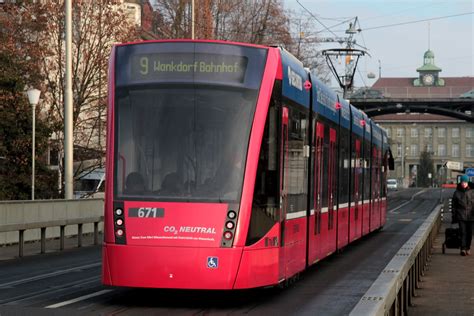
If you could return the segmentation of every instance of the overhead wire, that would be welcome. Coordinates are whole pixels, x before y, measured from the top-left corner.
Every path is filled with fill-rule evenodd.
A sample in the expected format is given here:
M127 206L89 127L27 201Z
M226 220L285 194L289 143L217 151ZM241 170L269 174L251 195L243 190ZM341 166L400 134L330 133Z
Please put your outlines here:
M300 0L296 0L297 3L306 11L320 24L329 32L335 36L338 36L332 31L323 23L310 11L303 5L298 1Z
M463 13L452 15L436 17L418 20L411 21L384 25L372 27L367 28L363 29L364 31L378 29L392 27L410 24L419 23L429 21L437 20L455 17L461 16L470 15L474 14L474 12L467 12Z
M364 31L385 28L399 26L403 25L419 23L429 21L438 20L456 17L470 15L474 14L474 11L470 12L467 12L451 15L442 16L424 19L410 21L384 25L377 26L365 28L360 30ZM342 30L335 30L330 32L334 35L334 32L339 32L337 33L345 32L345 30L340 29ZM315 35L326 32L325 30L321 30L314 33L314 35Z
M395 16L403 12L417 10L421 8L426 9L427 7L431 7L437 5L445 4L445 2L439 2L437 3L433 3L420 5L403 9L404 10L401 10L387 14L369 17L364 18L364 21L372 20L382 18L390 17Z
M364 49L368 51L367 44L366 44L364 36L362 31L359 32L359 33L362 39L363 45L365 46L358 45L356 42L355 44L359 46L364 48ZM361 73L359 69L358 68L358 73L362 80L364 84L364 86L368 86L367 85L364 78ZM364 58L365 73L368 74L368 69L367 71L368 66L367 63L367 58ZM359 26L360 28L360 20L358 20ZM370 54L369 57L371 57Z

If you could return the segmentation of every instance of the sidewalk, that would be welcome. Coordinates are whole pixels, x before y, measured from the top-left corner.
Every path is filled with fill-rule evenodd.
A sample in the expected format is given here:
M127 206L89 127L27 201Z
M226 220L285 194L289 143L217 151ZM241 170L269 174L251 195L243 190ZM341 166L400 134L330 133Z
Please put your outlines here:
M414 306L408 308L408 314L417 316L434 315L474 315L474 255L464 257L460 255L460 250L456 249L447 249L445 254L442 253L442 245L444 241L444 232L447 227L451 227L449 217L444 219L440 230L433 246L433 252L424 275L420 284L421 288L416 291L417 296L413 300Z

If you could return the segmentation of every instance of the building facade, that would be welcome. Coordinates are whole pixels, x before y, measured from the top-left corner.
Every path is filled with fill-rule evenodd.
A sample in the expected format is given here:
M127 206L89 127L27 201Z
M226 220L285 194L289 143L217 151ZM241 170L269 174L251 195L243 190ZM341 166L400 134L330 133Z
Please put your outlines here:
M464 167L474 167L474 124L438 115L414 113L404 113L380 116L374 119L387 131L393 155L395 159L395 170L391 171L390 177L398 179L403 186L409 186L417 183L417 173L420 162L420 154L424 151L430 154L435 169L431 177L433 186L443 183L455 183L458 172L444 168L447 161L463 162Z
M448 161L462 162L464 167L474 167L474 124L454 118L426 113L399 113L377 116L372 118L387 131L393 155L395 159L395 169L391 173L390 178L396 178L405 187L417 184L417 176L421 153L426 152L430 154L434 167L434 171L431 175L431 181L433 186L439 185L443 183L455 183L460 172L448 169L444 167ZM416 70L419 75L415 78L379 78L370 90L380 91L385 98L461 98L474 88L474 77L451 77L441 78L440 73L443 70L434 64L434 53L429 49L423 56L423 65Z

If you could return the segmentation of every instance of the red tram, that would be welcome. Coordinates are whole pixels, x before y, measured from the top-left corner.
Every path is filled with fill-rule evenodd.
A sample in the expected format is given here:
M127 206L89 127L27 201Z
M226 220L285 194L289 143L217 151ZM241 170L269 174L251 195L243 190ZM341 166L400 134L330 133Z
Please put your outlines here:
M107 151L107 170L102 279L104 284L116 286L193 289L240 289L276 285L293 277L306 268L355 240L383 226L386 218L386 175L390 154L386 134L363 113L343 100L307 71L297 59L281 48L217 41L173 40L114 45L109 68L109 97Z

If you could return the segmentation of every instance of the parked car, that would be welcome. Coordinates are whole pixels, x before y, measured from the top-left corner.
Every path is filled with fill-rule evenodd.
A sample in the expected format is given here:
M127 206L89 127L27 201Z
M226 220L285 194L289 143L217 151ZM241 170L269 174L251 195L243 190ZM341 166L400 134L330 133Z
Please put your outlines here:
M105 169L102 168L91 171L85 171L80 174L74 185L74 199L87 198L104 198L105 184Z
M471 99L474 98L474 89L473 89L469 91L460 95L460 98L467 98Z
M388 179L387 182L387 189L392 190L398 190L398 181L395 179Z

